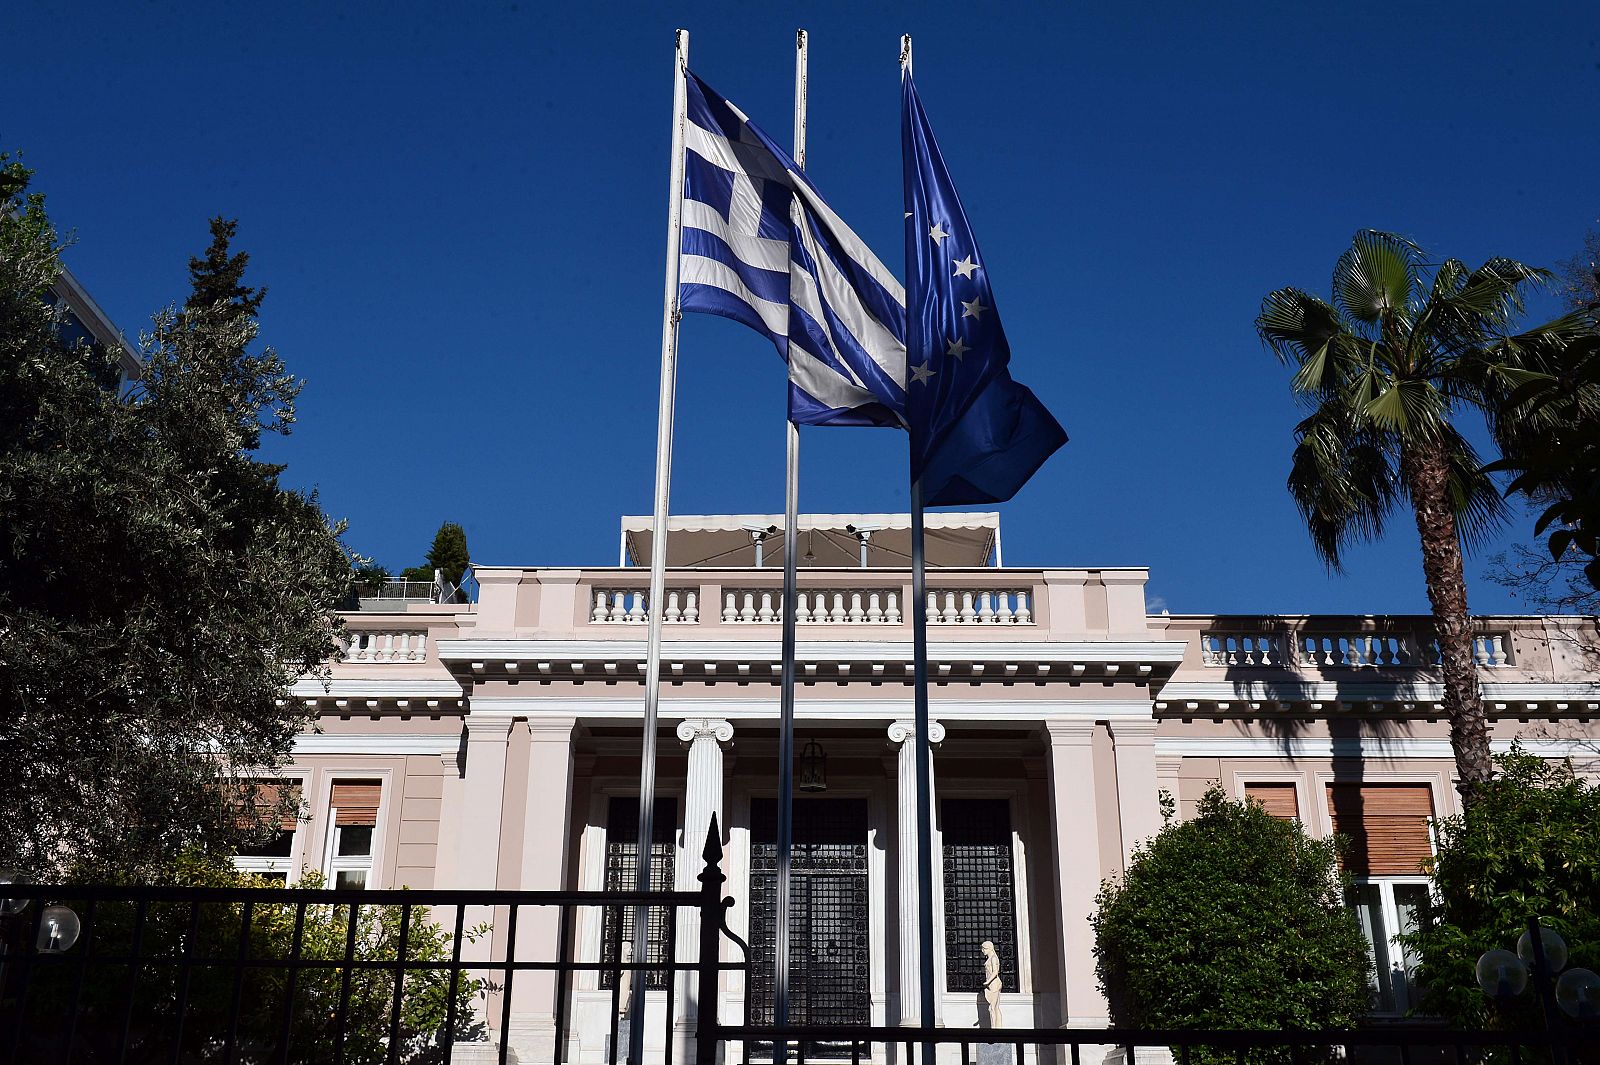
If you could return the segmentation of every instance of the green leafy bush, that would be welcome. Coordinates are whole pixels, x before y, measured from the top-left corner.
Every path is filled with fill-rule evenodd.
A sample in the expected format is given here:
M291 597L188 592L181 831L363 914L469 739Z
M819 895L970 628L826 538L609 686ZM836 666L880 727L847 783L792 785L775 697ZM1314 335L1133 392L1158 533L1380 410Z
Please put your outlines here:
M1192 1030L1223 1029L1269 1030L1338 1028L1352 1025L1369 1010L1368 952L1357 922L1344 905L1344 883L1334 842L1310 838L1299 824L1271 817L1259 804L1233 802L1214 786L1200 801L1195 819L1168 825L1135 852L1123 879L1104 883L1092 922L1096 935L1097 972L1115 1025ZM1252 1061L1287 1060L1287 1051L1252 1051ZM1235 1060L1233 1053L1211 1055L1196 1051L1195 1060Z
M1505 1003L1493 1003L1477 988L1474 969L1479 955L1492 948L1513 949L1532 915L1560 933L1570 946L1569 965L1600 970L1600 787L1576 779L1567 763L1546 761L1517 748L1496 759L1499 771L1467 814L1437 821L1437 851L1431 867L1438 903L1423 926L1406 938L1421 957L1422 1010L1464 1027L1538 1028L1543 1022L1534 988Z

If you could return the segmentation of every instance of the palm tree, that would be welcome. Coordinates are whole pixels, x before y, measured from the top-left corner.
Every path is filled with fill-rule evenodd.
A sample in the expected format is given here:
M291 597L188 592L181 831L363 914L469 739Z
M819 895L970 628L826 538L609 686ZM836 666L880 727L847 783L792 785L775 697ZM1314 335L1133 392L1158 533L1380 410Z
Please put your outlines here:
M1516 336L1509 331L1524 310L1524 295L1549 274L1509 259L1492 259L1473 271L1454 258L1433 266L1410 240L1386 233L1363 230L1334 266L1332 304L1296 288L1277 289L1265 298L1255 326L1266 347L1293 368L1292 390L1310 411L1298 426L1288 488L1306 521L1316 550L1332 570L1342 571L1341 550L1353 541L1376 539L1399 503L1411 505L1421 546L1424 576L1436 627L1446 712L1464 801L1492 774L1487 721L1478 687L1463 567L1463 545L1470 547L1502 519L1506 508L1499 490L1452 419L1469 408L1481 412L1501 449L1526 436L1538 415L1519 399L1519 388L1543 379L1556 353L1593 327L1580 311Z

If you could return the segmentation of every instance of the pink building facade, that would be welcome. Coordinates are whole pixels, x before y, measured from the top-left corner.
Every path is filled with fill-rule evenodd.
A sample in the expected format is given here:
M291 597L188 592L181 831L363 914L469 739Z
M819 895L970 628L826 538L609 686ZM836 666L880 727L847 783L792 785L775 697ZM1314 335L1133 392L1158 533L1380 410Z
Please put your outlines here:
M993 940L1002 958L1006 1025L1104 1026L1088 921L1097 890L1162 823L1164 792L1184 817L1209 785L1258 798L1322 836L1338 827L1374 850L1355 859L1357 907L1380 964L1375 1009L1405 1010L1410 960L1394 942L1427 888L1414 851L1427 848L1426 816L1457 813L1452 761L1427 617L1151 616L1143 568L1016 569L1000 566L997 514L943 514L930 521L930 677L935 740L937 1001L942 1025L974 1027L981 1004L979 943ZM626 519L618 568L476 567L477 603L368 602L347 617L348 649L327 680L305 677L295 688L320 724L298 740L292 773L307 814L280 853L240 864L287 875L312 867L347 885L590 890L631 884L635 867L649 535L640 519ZM897 1024L916 1018L911 650L905 515L812 516L802 520L796 736L826 788L796 797L796 965L817 978L796 1022ZM769 516L675 517L669 541L655 855L656 880L691 888L711 815L724 827L732 928L771 958L782 535L758 565ZM1477 658L1497 749L1513 741L1592 775L1600 768L1600 700L1589 620L1546 617L1483 617L1476 624ZM596 974L582 975L571 992L568 1061L603 1060L612 992ZM512 1043L547 1056L554 1029L554 988L529 979L512 1001ZM765 977L726 976L720 1008L732 1017L771 1006ZM574 929L575 957L601 961L624 935L595 912Z

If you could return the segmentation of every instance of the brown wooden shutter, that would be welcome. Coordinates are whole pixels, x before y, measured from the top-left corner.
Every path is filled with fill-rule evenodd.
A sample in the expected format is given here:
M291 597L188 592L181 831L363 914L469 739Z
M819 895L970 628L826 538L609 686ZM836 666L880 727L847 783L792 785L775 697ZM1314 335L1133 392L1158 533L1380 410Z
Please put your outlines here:
M1345 858L1346 871L1354 875L1415 875L1422 872L1422 864L1431 854L1428 820L1433 813L1431 788L1425 784L1329 783L1327 793L1334 830L1348 838L1349 846Z
M296 812L299 808L300 792L300 783L295 781L255 780L248 785L254 789L254 804L258 816L264 816L271 811L280 812L279 831L294 832L298 826ZM241 812L241 826L252 825L256 822L245 818ZM286 802L290 804L289 809L280 809L280 805ZM246 800L242 796L239 800L242 806Z
M334 782L330 804L336 811L336 824L340 826L375 826L381 794L381 782L374 780L351 780Z
M1298 822L1299 816L1295 784L1291 782L1246 783L1245 791L1248 798L1257 800L1263 805L1267 813L1278 818Z

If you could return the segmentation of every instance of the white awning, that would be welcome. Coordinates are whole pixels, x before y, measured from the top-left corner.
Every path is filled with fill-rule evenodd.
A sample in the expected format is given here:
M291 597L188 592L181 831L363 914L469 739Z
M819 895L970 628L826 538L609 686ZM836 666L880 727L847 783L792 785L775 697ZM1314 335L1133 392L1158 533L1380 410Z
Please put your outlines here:
M755 534L765 532L763 567L782 568L783 514L750 514L746 515L682 515L668 518L668 567L753 567L756 563ZM860 533L866 533L869 568L907 568L910 564L910 515L906 513L883 514L823 514L798 516L800 567L852 568L860 565ZM925 514L925 546L929 568L985 567L998 560L999 516L997 512L935 512ZM651 516L629 516L622 518L622 565L649 566L653 539Z

